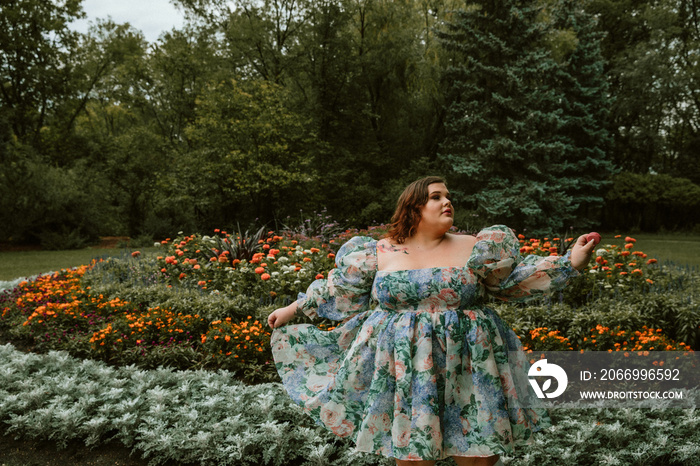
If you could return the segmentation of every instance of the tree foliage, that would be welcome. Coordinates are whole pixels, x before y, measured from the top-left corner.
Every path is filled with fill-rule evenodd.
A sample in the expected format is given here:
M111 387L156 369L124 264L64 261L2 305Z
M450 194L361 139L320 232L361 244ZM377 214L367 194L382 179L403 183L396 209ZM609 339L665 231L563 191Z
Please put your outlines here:
M561 230L570 225L585 226L594 222L586 208L600 206L602 202L601 190L612 167L606 160L607 133L603 125L606 112L606 87L601 78L602 65L596 36L591 30L591 20L570 2L551 5L546 9L533 2L514 0L504 0L493 2L473 2L465 9L456 11L440 38L454 57L444 77L450 84L445 139L441 148L441 157L463 201L469 202L476 214L488 221L502 220L516 227L548 231ZM574 36L575 44L567 46L566 41L558 40L563 47L553 48L550 42L555 33Z
M616 170L684 177L696 186L699 179L698 17L693 0L498 0L494 2L445 0L173 0L189 18L184 28L168 31L152 44L130 25L100 19L85 35L71 31L70 22L83 16L80 0L7 0L0 13L0 240L60 243L61 236L76 245L103 235L166 237L179 230L203 230L252 223L279 223L288 217L325 208L330 216L352 226L388 221L401 188L418 177L430 174L446 174L458 198L458 227L473 229L492 221L522 228L556 230L573 225L584 228L608 219L620 200L606 195ZM669 227L692 227L662 215L655 218Z

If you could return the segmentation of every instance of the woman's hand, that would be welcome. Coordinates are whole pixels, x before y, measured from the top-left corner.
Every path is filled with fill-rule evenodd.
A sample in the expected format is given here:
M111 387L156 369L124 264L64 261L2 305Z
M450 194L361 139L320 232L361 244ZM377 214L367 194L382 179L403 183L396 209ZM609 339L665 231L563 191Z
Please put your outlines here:
M282 326L288 322L295 316L297 309L297 305L296 301L288 306L282 308L278 308L269 315L268 319L268 323L269 327L273 329L278 328Z
M591 234L579 236L572 250L571 256L571 265L579 271L582 271L588 264L594 252L595 246L600 242L600 236L596 233L589 233Z

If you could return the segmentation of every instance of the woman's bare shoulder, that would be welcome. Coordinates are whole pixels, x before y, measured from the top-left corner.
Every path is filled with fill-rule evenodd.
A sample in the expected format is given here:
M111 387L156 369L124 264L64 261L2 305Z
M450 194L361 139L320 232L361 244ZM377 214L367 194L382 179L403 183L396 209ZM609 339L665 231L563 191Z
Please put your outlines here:
M394 243L391 239L387 238L383 238L377 241L377 251L381 253L403 252L407 252L407 248L403 245Z
M477 240L476 236L464 234L447 233L449 236L451 241L453 241L458 244L463 245L471 245L475 244Z

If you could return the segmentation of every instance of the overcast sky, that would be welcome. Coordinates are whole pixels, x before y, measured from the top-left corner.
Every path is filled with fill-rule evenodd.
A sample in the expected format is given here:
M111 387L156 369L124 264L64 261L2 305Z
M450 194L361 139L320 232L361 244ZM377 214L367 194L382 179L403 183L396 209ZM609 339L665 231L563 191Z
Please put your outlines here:
M83 33L87 32L90 22L94 23L96 19L106 19L110 17L115 22L120 24L127 22L137 29L141 31L149 42L154 42L164 32L176 28L181 28L184 23L184 14L178 10L167 0L83 0L82 6L88 18L73 23L73 29Z

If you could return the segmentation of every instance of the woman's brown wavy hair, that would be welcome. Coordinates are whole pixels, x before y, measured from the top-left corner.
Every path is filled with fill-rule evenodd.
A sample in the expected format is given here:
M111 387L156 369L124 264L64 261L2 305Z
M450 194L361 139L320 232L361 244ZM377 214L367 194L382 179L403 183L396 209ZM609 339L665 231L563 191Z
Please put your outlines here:
M401 244L414 233L415 229L419 223L421 218L420 210L429 200L428 185L435 183L446 183L443 178L436 176L428 176L415 181L406 187L398 199L396 209L392 217L391 222L390 229L386 235L386 237L394 240L397 244Z

